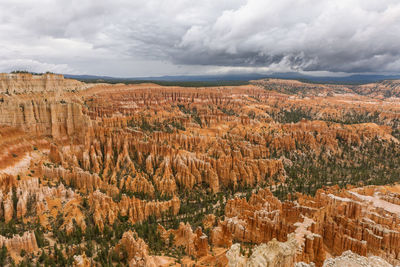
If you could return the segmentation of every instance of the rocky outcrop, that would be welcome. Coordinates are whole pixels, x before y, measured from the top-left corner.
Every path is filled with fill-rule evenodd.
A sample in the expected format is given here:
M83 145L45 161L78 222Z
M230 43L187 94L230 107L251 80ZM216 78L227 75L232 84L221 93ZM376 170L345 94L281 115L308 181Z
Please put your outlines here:
M399 264L399 248L400 242L399 237L400 229L392 223L399 220L397 216L400 214L400 210L399 206L388 202L380 198L379 187L369 187L362 189L357 189L346 191L341 194L334 192L326 192L320 191L316 197L316 202L320 207L320 213L316 213L315 217L317 226L326 246L330 248L335 255L339 255L346 250L350 250L360 255L374 254L378 255L394 264Z
M156 267L157 265L153 257L149 255L148 247L146 243L142 239L137 237L136 233L130 231L126 231L123 235L116 247L115 250L117 253L121 254L120 257L124 259L123 254L125 251L127 254L127 259L130 266L141 266Z
M266 244L262 244L253 248L251 255L246 256L240 255L240 244L236 244L232 245L230 249L226 254L229 262L228 267L245 267L249 266L260 267L262 266L269 267L277 266L288 267L294 266L296 262L297 246L297 241L292 237L285 242L280 242L275 239L272 240Z
M235 188L263 183L267 179L277 176L280 180L284 180L284 167L281 160L261 159L262 153L252 148L243 148L243 152L230 150L226 145L219 144L213 148L214 152L210 151L207 153L224 153L217 160L201 154L203 151L196 151L200 154L190 153L184 153L162 144L166 142L176 143L185 146L194 146L198 140L182 135L156 135L153 141L147 143L141 142L142 136L130 133L126 133L122 136L111 133L95 132L95 139L87 139L86 145L75 149L62 152L60 156L53 148L50 153L55 164L64 158L62 166L78 167L91 172L101 174L105 180L129 191L147 194L151 196L157 191L164 195L171 195L176 194L179 186L188 190L203 183L207 183L213 192L218 192L222 186ZM228 151L222 152L217 146L222 145ZM204 149L199 145L196 149ZM153 184L149 183L152 176ZM135 167L134 160L139 166Z
M0 219L15 223L18 231L39 221L51 246L54 240L64 244L58 248L65 257L75 255L75 265L99 264L99 260L111 259L115 265L120 260L135 266L167 266L176 261L183 265L216 266L281 266L322 266L327 257L335 257L349 250L361 256L377 255L391 264L399 264L400 249L400 188L395 186L344 188L345 183L394 181L398 171L397 155L400 150L397 131L400 107L395 100L354 96L353 89L340 85L314 85L291 81L269 81L272 91L253 85L237 87L196 88L164 87L152 84L138 85L98 85L74 92L57 77L49 78L41 85L38 78L28 77L23 79L27 92L21 92L19 81L6 84L16 91L0 94L0 125L0 158ZM129 230L121 236L120 230L145 220L159 224L158 231L167 245L160 256L151 256L147 243L147 223L134 225L141 237ZM376 160L376 167L369 169L374 181L356 171L363 166L369 168L380 153L391 156L385 161ZM59 256L56 248L44 246L50 257ZM104 239L110 227L116 230L110 241ZM306 192L315 196L301 195L295 191ZM93 234L102 236L87 242ZM343 186L324 187L337 183Z
M203 220L203 225L205 229L209 229L213 228L216 221L216 216L213 214L208 214L208 216L207 214Z
M125 195L124 194L119 202L114 202L112 198L104 194L99 191L95 191L89 195L89 203L91 208L94 213L93 215L94 221L99 228L103 230L104 224L112 224L118 215L124 216L128 216L128 219L133 223L147 219L149 216L153 215L157 218L159 218L165 213L169 212L174 215L178 213L180 206L180 201L175 195L170 201L144 201L134 197L130 198Z
M223 223L219 222L217 227L213 228L213 229L211 233L211 243L214 245L222 247L230 247L232 244L232 234L228 227L226 223Z
M86 84L72 79L64 79L63 75L57 74L53 74L33 75L29 73L14 73L10 74L6 73L0 73L0 94L14 94L37 93L51 92L64 91L76 91L81 90L89 87Z
M350 251L345 251L342 255L337 257L331 258L328 259L324 262L323 267L339 267L344 266L365 267L389 267L393 266L384 260L376 256L364 257L354 253Z
M396 224L400 210L399 206L393 202L397 202L395 197L389 198L391 202L381 199L381 194L378 187L366 187L366 188L341 191L331 187L327 192L320 190L314 198L300 196L297 203L287 202L281 203L267 190L262 190L251 196L250 200L236 198L227 202L225 209L226 219L213 229L211 238L213 245L226 246L232 239L259 244L268 242L274 238L282 242L286 241L289 235L293 233L299 249L297 260L322 266L326 256L326 248L328 253L335 255L339 255L345 251L350 250L359 255L375 254L394 264L398 264L399 246L399 229ZM384 198L389 199L386 193Z
M76 188L83 192L92 192L98 189L103 188L103 182L100 177L96 174L92 174L88 172L76 167L71 170L65 169L62 167L50 167L43 165L39 166L40 170L40 174L44 175L44 176L52 179L57 180L63 181L66 185Z
M12 191L10 190L8 194L3 195L2 191L1 193L0 191L0 201L2 201L3 210L2 208L1 213L2 214L5 222L7 223L12 220L13 216L15 212L14 207L12 200Z
M31 134L35 134L41 136L51 136L55 139L63 139L69 137L73 139L83 141L86 133L90 128L91 123L88 119L82 112L82 105L75 103L68 103L64 101L59 101L39 99L25 100L21 99L11 98L12 99L7 99L0 103L0 125L4 125L16 127L23 129Z
M129 191L132 192L139 193L143 193L149 196L150 197L154 197L155 191L153 184L139 173L138 173L135 178L128 176L124 179L123 178L120 184L120 189L124 189Z
M22 250L24 250L29 253L38 251L38 247L35 236L33 232L24 232L23 236L15 235L11 238L7 238L3 236L0 236L0 247L5 246L6 246L8 251L12 253L11 255L19 254Z
M269 190L262 190L253 195L248 202L244 199L237 198L228 201L225 208L225 212L227 219L223 222L232 234L233 238L243 242L262 243L268 242L274 238L278 239L280 241L285 241L288 233L293 232L295 227L287 222L282 211L282 203L276 198L275 198Z
M353 87L353 90L359 94L363 95L367 95L371 97L379 98L396 97L400 97L400 80L387 80L376 83L367 84Z
M255 80L250 82L253 84L268 89L290 94L297 93L310 96L324 96L336 94L351 93L355 93L361 95L378 98L393 97L391 96L400 97L400 80L387 80L376 83L372 83L360 85L329 85L310 83L303 82L295 80L271 79L265 79L263 80Z
M41 185L38 178L32 178L28 179L20 180L16 186L15 191L10 190L8 194L4 195L0 192L0 202L2 202L2 208L0 208L0 214L6 223L14 219L22 220L25 223L30 222L33 218L37 218L39 223L44 227L50 228L50 220L54 220L58 214L63 214L63 223L60 228L64 230L69 234L78 226L83 230L86 228L84 217L80 209L80 198L70 189L66 189L62 183L57 187L52 187ZM14 196L16 201L16 205L14 208Z
M171 229L167 231L160 225L158 227L158 231L166 242L170 241L169 239L172 234L173 238L173 244L169 244L177 247L181 246L185 248L186 253L189 255L195 256L199 258L209 255L210 248L208 243L208 239L207 235L203 233L201 228L199 226L194 233L189 223L185 224L181 222L177 230Z
M73 266L76 267L90 267L91 265L90 261L89 260L86 256L85 254L81 255L74 255L74 261Z
M0 125L5 125L19 128L27 131L29 135L50 136L57 140L68 138L82 142L86 133L91 127L91 123L88 117L83 114L81 104L71 101L71 97L66 93L69 91L76 91L89 86L76 80L64 79L62 75L46 74L40 76L28 74L0 74L0 94L7 94L0 97ZM23 97L14 94L28 94Z

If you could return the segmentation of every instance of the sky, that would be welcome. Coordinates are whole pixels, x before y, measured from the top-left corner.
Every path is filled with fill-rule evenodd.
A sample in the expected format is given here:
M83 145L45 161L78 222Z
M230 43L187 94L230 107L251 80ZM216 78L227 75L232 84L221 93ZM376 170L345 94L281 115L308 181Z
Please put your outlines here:
M87 74L120 77L138 77L172 75L202 75L246 73L297 72L315 75L327 75L338 76L357 73L366 74L400 74L400 0L161 0L0 0L0 73L15 70L26 70L36 72L50 71L67 74Z

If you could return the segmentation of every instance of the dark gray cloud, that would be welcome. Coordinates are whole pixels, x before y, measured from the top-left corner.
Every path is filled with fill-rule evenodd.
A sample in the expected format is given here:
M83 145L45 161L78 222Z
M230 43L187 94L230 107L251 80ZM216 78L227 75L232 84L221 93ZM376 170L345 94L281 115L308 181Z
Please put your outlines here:
M204 0L200 1L186 0L149 0L145 1L123 0L78 0L2 0L0 4L0 71L7 71L18 68L40 71L50 70L58 72L100 74L119 76L136 76L174 74L197 74L236 71L242 72L293 71L361 73L361 72L390 73L400 72L400 2L396 0L264 0Z

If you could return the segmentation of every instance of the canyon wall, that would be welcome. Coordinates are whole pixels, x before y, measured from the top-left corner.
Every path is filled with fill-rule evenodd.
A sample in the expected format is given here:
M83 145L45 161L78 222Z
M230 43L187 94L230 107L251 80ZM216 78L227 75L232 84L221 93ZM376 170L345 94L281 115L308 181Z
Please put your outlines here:
M15 73L10 74L6 73L0 73L0 94L14 94L37 93L51 92L64 91L74 91L81 90L88 87L88 85L73 79L64 79L63 75L57 74L51 74L33 75L29 73Z
M50 136L57 140L68 137L79 140L83 140L86 131L90 129L91 123L89 119L82 113L82 106L76 103L67 103L63 101L39 99L35 98L27 100L12 98L7 98L2 102L0 102L0 124L20 128L32 134L40 136Z
M351 256L348 251L369 259L372 254L392 264L400 264L399 186L365 186L369 184L391 184L398 180L400 144L398 131L400 115L400 104L388 98L355 95L353 89L339 85L305 85L299 82L275 80L265 84L270 90L254 85L201 88L164 87L153 84L127 85L87 85L55 75L34 76L13 74L2 76L0 100L0 220L16 234L0 236L15 261L21 260L20 251L36 252L39 246L49 253L47 265L53 260L62 265L73 261L78 266L115 264L121 262L135 266L191 265L200 266L323 266L329 257ZM293 89L308 90L306 96ZM32 228L38 237L34 243ZM40 257L35 253L33 263ZM54 242L62 245L55 249Z

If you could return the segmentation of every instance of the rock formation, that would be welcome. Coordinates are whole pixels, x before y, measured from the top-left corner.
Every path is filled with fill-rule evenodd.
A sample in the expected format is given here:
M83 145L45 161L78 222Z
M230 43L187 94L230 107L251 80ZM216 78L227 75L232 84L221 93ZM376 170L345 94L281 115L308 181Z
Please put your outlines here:
M39 75L35 75L28 73L11 73L13 74L0 73L0 94L13 94L36 93L50 92L63 91L75 91L83 89L88 87L88 85L78 81L71 79L64 79L63 75L57 74L50 74L50 73Z
M90 121L83 114L81 105L74 103L67 103L64 101L38 99L28 100L15 98L7 98L0 103L0 124L21 128L30 133L40 136L51 136L55 139L63 139L67 137L78 140L83 140L85 133L91 126Z
M359 267L363 266L368 267L388 267L393 266L381 258L375 256L365 257L356 254L351 252L352 251L345 251L341 256L333 258L327 259L324 263L323 267L329 267L350 266Z
M144 266L155 267L157 266L153 258L154 257L149 256L148 247L146 243L142 239L137 237L135 233L131 231L128 231L123 234L122 238L118 244L115 249L117 253L121 253L126 252L127 254L127 259L130 266Z
M293 238L289 238L288 242L280 242L275 239L272 240L266 244L262 244L253 248L253 252L248 257L240 255L240 244L234 244L226 254L229 262L228 266L231 267L262 266L270 267L277 266L287 267L292 266L296 263L297 241Z
M175 238L173 240L174 244L173 245L177 247L181 246L185 248L187 254L200 258L208 255L209 253L208 237L203 233L201 227L197 228L194 233L189 223L188 224L180 223L179 227L176 231L171 229L167 231L160 225L158 226L158 230L161 234L162 238L169 243L169 238L171 235Z
M158 218L162 216L162 214L169 212L174 215L178 213L180 206L180 200L174 196L170 201L150 201L150 202L141 200L134 197L130 198L124 195L119 202L114 202L112 198L107 196L99 191L95 191L89 195L89 203L93 210L94 214L94 221L99 228L103 229L105 223L112 225L119 214L122 216L128 216L129 220L133 223L147 219L149 216L153 215Z
M0 247L5 246L8 250L13 252L14 253L19 253L23 250L24 250L29 253L34 252L38 250L38 245L37 245L35 236L33 232L25 232L22 236L16 235L10 238L7 238L3 236L0 236Z
M398 80L366 85L326 85L274 79L254 81L249 85L195 88L149 84L86 84L57 75L3 74L0 79L0 217L4 231L0 241L15 261L32 259L32 263L49 265L73 263L77 266L116 264L120 261L133 266L167 266L175 264L202 266L333 266L347 262L366 264L400 264L400 188L396 184L400 170L400 105L398 100ZM160 243L154 242L154 237L159 235ZM6 264L11 264L10 258L6 258Z

